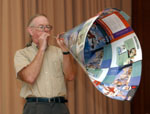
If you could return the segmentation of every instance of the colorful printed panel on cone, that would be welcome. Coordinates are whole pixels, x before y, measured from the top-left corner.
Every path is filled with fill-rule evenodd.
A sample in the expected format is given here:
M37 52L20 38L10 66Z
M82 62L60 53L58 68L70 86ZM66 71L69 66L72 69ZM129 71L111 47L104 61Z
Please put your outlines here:
M105 95L111 98L119 100L131 100L133 97L138 86L140 82L141 68L141 64L142 56L140 44L137 38L137 37L129 25L123 17L118 11L114 10L108 10L101 13L102 16L99 16L99 17L93 24L89 30L86 37L85 45L84 50L84 54L85 66L89 77L98 90L102 92ZM139 70L138 75L133 74L134 71L136 73L135 68Z
M81 66L87 74L92 82L98 90L104 94L104 95L117 100L131 100L135 94L136 91L140 83L141 76L142 52L141 48L140 43L136 35L126 20L129 18L123 11L117 9L111 8L113 9L106 9L101 12L97 15L91 18L90 19L64 34L65 42L68 48L73 56Z

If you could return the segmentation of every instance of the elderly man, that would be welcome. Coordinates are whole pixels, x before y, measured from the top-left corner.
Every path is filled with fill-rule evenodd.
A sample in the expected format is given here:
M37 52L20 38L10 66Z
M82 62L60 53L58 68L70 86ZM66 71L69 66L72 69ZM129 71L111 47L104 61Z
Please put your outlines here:
M38 14L31 18L29 22L28 27L27 29L31 37L32 42L30 46L24 48L17 51L14 58L14 63L17 75L17 79L20 79L22 82L22 86L20 94L20 96L26 99L26 104L25 102L23 114L69 114L69 111L65 103L67 100L65 99L66 93L65 79L70 80L74 80L73 60L64 43L63 38L62 38L58 35L56 39L58 44L60 48L53 46L48 44L48 41L51 35L52 26L50 25L48 20L46 16L44 15L40 15Z

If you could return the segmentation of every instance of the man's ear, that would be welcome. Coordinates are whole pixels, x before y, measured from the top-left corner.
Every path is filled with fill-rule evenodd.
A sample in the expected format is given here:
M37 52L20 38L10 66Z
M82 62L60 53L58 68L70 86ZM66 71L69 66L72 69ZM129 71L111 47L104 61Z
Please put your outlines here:
M33 29L30 27L29 28L28 26L27 31L31 36L33 36Z

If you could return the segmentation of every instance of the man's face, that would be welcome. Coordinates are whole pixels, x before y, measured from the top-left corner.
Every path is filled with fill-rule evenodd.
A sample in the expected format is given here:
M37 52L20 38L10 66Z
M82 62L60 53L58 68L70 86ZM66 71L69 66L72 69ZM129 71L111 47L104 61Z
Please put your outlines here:
M34 43L38 44L38 40L41 35L45 32L49 34L50 34L50 33L52 29L52 27L49 23L49 22L47 18L43 16L38 16L40 17L36 17L32 22L33 26L30 27L31 31L32 39Z

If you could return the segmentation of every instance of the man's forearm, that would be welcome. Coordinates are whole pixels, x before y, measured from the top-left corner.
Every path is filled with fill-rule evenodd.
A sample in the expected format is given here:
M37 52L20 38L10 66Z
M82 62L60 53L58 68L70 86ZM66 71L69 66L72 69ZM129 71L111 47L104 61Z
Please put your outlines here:
M19 75L22 80L28 83L33 84L37 78L40 72L40 71L42 64L44 56L44 53L46 52L39 50L33 61L26 67L19 72Z
M73 80L74 78L75 73L74 68L74 64L72 56L69 54L65 55L63 55L63 69L65 76L67 80Z

